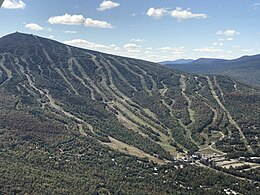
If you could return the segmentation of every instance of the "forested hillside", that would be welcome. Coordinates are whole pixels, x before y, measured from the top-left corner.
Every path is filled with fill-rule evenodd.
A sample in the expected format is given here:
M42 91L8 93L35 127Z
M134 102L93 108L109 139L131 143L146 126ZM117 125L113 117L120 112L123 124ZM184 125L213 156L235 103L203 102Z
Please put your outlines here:
M248 86L222 76L201 76L175 71L150 62L110 55L93 51L81 49L32 35L14 33L0 39L0 147L1 173L0 193L15 194L19 193L78 194L85 192L92 194L133 194L141 191L145 194L220 194L227 188L246 194L257 194L257 189L249 182L230 175L194 165L175 166L173 162L185 154L195 152L225 154L231 157L259 156L260 116L260 90Z

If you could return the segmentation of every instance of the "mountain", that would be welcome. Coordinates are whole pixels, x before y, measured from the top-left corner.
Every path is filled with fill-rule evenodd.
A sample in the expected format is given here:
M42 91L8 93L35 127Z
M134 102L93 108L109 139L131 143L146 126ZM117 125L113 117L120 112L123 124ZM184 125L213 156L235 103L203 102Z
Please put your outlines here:
M166 61L160 62L158 63L162 65L175 64L187 64L192 62L195 60L189 59L177 59L179 60L171 61Z
M199 64L207 64L216 63L220 63L225 61L227 60L221 59L207 58L200 58L196 60L195 60L192 62L190 63Z
M230 165L237 166L237 158L241 156L247 158L259 155L260 117L260 91L243 84L222 76L202 76L175 71L155 63L112 55L74 47L33 35L16 33L0 38L0 173L1 177L0 194L137 194L141 192L145 194L222 194L227 188L243 194L257 194L257 183L259 179L259 171L256 162L239 163L242 167L226 169ZM197 151L199 156L203 155L202 161L190 164L188 153L192 154ZM219 165L218 157L223 159ZM206 158L210 154L213 158ZM232 162L227 159L234 158Z
M221 75L228 76L236 80L249 84L249 85L260 86L260 55L256 55L252 56L244 56L240 58L233 60L214 59L210 59L204 58L196 60L190 63L184 65L180 65L176 63L169 63L165 66L171 67L178 70L192 73L205 74L216 74Z

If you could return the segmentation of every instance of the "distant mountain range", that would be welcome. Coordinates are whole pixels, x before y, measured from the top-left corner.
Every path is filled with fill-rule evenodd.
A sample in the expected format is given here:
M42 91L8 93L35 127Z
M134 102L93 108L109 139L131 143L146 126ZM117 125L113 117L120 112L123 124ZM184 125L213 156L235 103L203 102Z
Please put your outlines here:
M169 63L167 64L163 63L162 65L173 68L177 70L193 73L206 74L216 74L221 75L228 76L242 82L252 85L256 86L260 86L260 55L255 55L253 56L244 56L240 58L232 60L217 59L213 59L203 58L193 61L189 63Z
M187 64L192 62L195 60L189 59L178 59L180 60L168 61L159 62L159 64L163 65L174 64Z

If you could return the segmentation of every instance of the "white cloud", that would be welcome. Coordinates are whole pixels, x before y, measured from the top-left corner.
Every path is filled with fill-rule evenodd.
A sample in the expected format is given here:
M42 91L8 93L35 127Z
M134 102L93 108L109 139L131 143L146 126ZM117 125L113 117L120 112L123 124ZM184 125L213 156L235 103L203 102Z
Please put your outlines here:
M218 35L231 36L239 35L241 33L236 31L237 30L229 30L223 31L219 30L216 34Z
M50 17L48 21L51 24L56 24L73 25L84 25L88 27L106 28L113 28L111 24L105 21L93 20L95 19L89 18L84 18L84 16L82 15L73 15L65 14L62 16L58 16Z
M74 25L80 25L84 24L85 20L86 19L82 16L84 15L70 15L66 13L62 16L58 16L50 17L48 20L49 23L52 24L57 24Z
M95 50L107 53L115 54L116 55L120 54L121 48L114 44L107 45L96 43L91 42L87 40L81 39L75 39L71 40L65 41L62 43L66 44L82 48L88 49Z
M162 47L157 49L160 51L164 51L163 52L167 51L171 51L173 49L170 47Z
M171 16L180 20L188 19L192 19L194 18L199 19L203 19L207 18L207 15L205 14L195 14L188 10L184 10L181 8L177 7L176 9L171 12Z
M214 41L213 46L222 46L225 45L221 42L215 42Z
M25 27L26 28L31 30L38 31L44 30L44 28L39 25L35 23L28 23L30 24L26 24Z
M243 49L242 52L247 53L251 53L255 51L252 49Z
M223 50L221 49L216 49L212 47L206 47L202 48L195 49L192 51L203 53L210 53L223 52Z
M5 0L3 3L2 7L6 9L25 9L26 5L22 0Z
M92 27L103 28L107 28L111 29L113 28L111 24L105 21L101 21L92 19L90 18L86 18L85 22L85 26Z
M118 45L112 44L108 46L113 49L115 52L119 52L121 50L120 47L116 46Z
M152 7L148 9L147 14L149 16L158 19L166 15L169 15L179 20L192 19L204 19L208 17L206 14L199 13L199 14L192 13L189 9L185 10L179 7L178 7L174 10L169 10L165 8L154 8Z
M112 44L108 46L109 50L106 52L111 52L115 54L116 54L120 53L121 49L121 48L114 44Z
M145 54L149 55L153 55L154 53L150 51L145 51Z
M127 49L134 49L142 47L138 45L133 43L128 43L123 46L123 47Z
M148 16L158 19L167 14L167 9L165 8L159 8L157 9L152 7L148 9L147 14Z
M177 59L186 57L184 53L181 51L184 51L184 47L169 47L169 52L162 52L157 48L146 47L144 48L139 44L135 42L129 42L125 44L121 45L109 44L105 44L95 43L88 40L80 39L74 39L72 40L68 40L63 43L78 47L94 50L106 53L134 58L147 60L156 62L161 61L168 59L176 58Z
M106 0L102 2L99 6L100 7L96 9L99 11L104 11L110 9L116 8L116 7L120 6L120 4L115 2L110 1L106 1Z
M80 39L72 39L74 40L64 41L65 45L66 44L74 46L81 47L89 49L107 49L110 47L100 44L93 43L86 40Z
M185 48L184 47L181 47L177 48L173 48L172 53L177 54L183 54L185 52Z
M166 46L168 47L163 47L156 49L158 50L165 53L167 52L171 52L173 54L183 54L185 52L185 48L183 47L172 47Z
M145 41L142 39L136 38L138 39L131 39L130 41L138 43L143 43Z
M233 37L230 37L226 38L219 38L218 41L233 41L235 39Z
M234 39L230 37L230 38L225 39L228 41L233 41Z
M141 53L141 49L140 51L141 46L134 43L128 43L124 45L123 48L126 49L126 53L129 54L134 54Z
M130 49L126 52L131 53L140 53L142 52L138 49Z
M78 32L76 31L63 31L64 33L69 34L76 34Z
M255 3L251 5L252 8L256 10L260 8L260 3Z
M119 47L115 47L114 50L116 52L118 52L122 49Z

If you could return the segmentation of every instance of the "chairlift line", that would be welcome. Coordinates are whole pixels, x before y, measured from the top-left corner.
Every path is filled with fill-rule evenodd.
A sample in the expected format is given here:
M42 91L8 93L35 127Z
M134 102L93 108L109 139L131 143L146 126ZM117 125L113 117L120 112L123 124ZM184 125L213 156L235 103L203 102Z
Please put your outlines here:
M0 0L0 7L1 7L4 1L5 0Z

